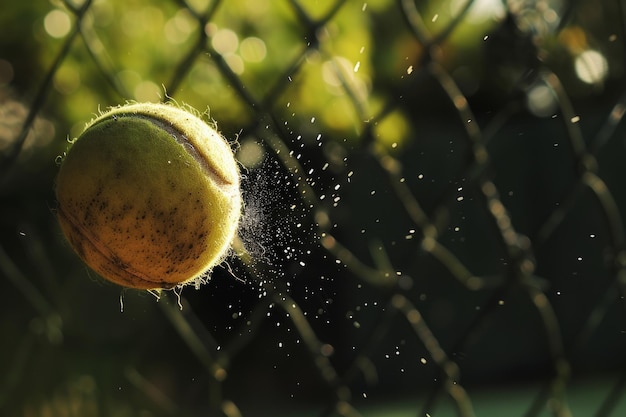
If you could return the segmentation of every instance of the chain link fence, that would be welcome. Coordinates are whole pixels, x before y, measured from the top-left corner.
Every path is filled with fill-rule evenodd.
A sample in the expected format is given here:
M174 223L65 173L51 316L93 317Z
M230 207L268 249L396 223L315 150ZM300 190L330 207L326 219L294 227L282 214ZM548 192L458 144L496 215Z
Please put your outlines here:
M69 1L5 6L0 71L2 125L0 171L1 224L0 271L4 282L0 406L8 416L245 415L525 415L619 415L624 411L626 257L622 216L626 202L624 187L624 11L621 1L296 1ZM54 220L53 178L67 137L75 137L100 106L171 99L206 110L233 144L241 163L246 213L233 254L204 287L152 295L112 287L79 264L64 244ZM517 387L517 395L503 402L505 386ZM576 388L582 379L593 383Z

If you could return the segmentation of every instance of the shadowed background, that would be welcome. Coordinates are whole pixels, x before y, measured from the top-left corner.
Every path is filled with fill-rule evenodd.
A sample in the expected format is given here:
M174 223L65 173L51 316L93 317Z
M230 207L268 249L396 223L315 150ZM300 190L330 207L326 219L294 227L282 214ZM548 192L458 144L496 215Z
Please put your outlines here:
M6 3L0 16L0 278L4 284L0 344L0 408L6 416L50 416L473 415L621 415L626 374L626 259L623 218L626 207L623 118L626 102L624 77L625 15L621 1L510 0L236 1L202 0L36 1ZM205 112L231 143L242 168L242 186L246 207L239 234L248 252L232 255L201 288L156 294L122 289L104 281L80 262L62 236L55 219L54 181L60 156L98 110L129 101L166 101L171 99Z

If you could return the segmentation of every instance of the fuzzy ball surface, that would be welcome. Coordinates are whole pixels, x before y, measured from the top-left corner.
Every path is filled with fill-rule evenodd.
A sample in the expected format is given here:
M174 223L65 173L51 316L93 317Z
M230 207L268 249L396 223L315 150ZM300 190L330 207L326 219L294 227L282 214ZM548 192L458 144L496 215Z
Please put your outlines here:
M59 223L66 238L83 261L103 277L121 286L142 289L173 288L204 275L224 259L235 236L241 212L241 197L238 166L230 146L222 136L195 114L170 104L136 103L113 108L93 120L73 143L61 164L56 183Z

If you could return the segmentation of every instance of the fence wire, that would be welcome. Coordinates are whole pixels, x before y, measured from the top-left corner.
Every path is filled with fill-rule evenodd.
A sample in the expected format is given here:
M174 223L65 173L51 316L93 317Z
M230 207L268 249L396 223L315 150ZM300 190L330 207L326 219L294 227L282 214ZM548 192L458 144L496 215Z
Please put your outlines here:
M161 65L163 99L183 97L206 68L227 90L236 120L224 124L240 138L255 138L287 176L274 178L294 186L278 215L301 208L300 220L312 224L302 236L261 238L263 245L277 239L286 247L298 246L294 262L276 262L238 248L229 265L261 294L245 303L243 325L207 326L201 298L188 288L179 295L164 293L156 317L164 317L183 346L176 351L201 368L200 389L189 407L132 362L124 370L126 381L147 400L148 415L269 415L274 403L250 411L245 402L246 373L232 369L265 348L276 332L272 316L296 341L296 378L315 392L316 405L302 415L368 415L366 392L379 399L396 391L406 396L412 415L435 416L444 399L452 402L457 416L476 416L471 385L531 380L532 396L507 415L580 415L571 405L570 382L579 374L592 373L596 365L581 363L581 355L605 358L602 372L612 372L590 409L595 416L617 415L626 379L624 350L626 275L623 215L626 202L621 180L626 90L622 81L624 38L622 2L458 2L449 20L435 29L437 2L373 2L329 1L316 8L306 1L281 0L270 23L285 19L295 34L283 47L285 58L264 72L262 83L251 81L216 40L219 15L232 12L244 37L255 19L270 19L264 14L237 15L244 2L178 1L141 3L157 15L184 14L189 41L182 52L163 62L144 62L142 68ZM23 196L39 186L31 184L20 160L39 121L63 105L58 83L69 60L83 78L94 77L102 92L94 101L113 104L142 98L120 74L131 35L122 35L119 44L102 38L103 1L66 1L40 10L61 12L70 27L56 41L49 40L48 58L36 74L36 87L19 99L25 104L0 161L4 221L0 265L10 299L3 313L8 324L13 310L35 319L13 341L5 341L0 403L14 415L138 415L106 405L116 395L105 392L108 383L84 378L66 388L67 403L19 394L39 385L26 379L30 366L46 376L46 366L81 333L71 326L78 307L69 308L65 263L72 261L53 226L38 231L32 212L20 217L16 194L27 206L35 200ZM582 35L571 28L577 15L602 9L616 12L615 22L605 22L614 37L601 43L617 45L618 73L603 91L599 81L583 100L569 90L566 71L545 56L550 40ZM382 60L396 37L403 37L410 50L394 56L403 62L389 62L397 78L373 73L368 97L352 77L358 68L343 68L334 53L344 34L338 20L363 19L355 11L365 14ZM311 99L301 83L320 55L347 104L339 116L353 121L347 142L337 133L318 131L306 114L291 116L289 105ZM448 59L455 54L462 60L484 59L483 72L509 67L507 87L499 90L488 106L477 104L459 72L453 72ZM450 39L462 30L479 3L503 8L497 27L482 39L486 46L468 56L450 47ZM302 289L319 284L349 310L363 299L350 293L365 287L363 298L378 307L343 334L342 309L322 326L314 296ZM404 114L413 152L380 145L378 128L396 113ZM396 376L382 353L395 340L401 340L407 377ZM555 107L545 116L528 116L526 98L537 87ZM522 335L510 343L524 343L525 333L537 338L512 350L513 359L525 351L530 360L514 366L494 358L507 355L508 344L501 340L517 332ZM383 196L371 214L363 194L369 189ZM129 354L138 360L150 344L138 342ZM268 384L290 384L294 376L268 377ZM479 368L492 356L495 361L481 380ZM252 169L246 172L247 183L265 180ZM327 161L331 168L312 170L315 158ZM468 227L467 244L459 236L457 223ZM137 48L158 50L163 38ZM208 92L205 107L223 99ZM300 139L300 135L319 139L323 134L326 152L314 139ZM61 146L66 133L55 132L54 142ZM293 274L278 270L302 263ZM84 107L83 122L97 109ZM456 310L456 322L442 319ZM221 122L219 106L210 114ZM587 60L592 76L597 64ZM44 211L54 204L46 196ZM150 61L150 50L141 55Z

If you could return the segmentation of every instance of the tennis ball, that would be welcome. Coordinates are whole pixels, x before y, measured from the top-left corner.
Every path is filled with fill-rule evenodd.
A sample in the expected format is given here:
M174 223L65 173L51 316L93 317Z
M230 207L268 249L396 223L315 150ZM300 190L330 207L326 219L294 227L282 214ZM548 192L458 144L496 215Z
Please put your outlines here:
M57 215L63 233L75 251L85 263L106 279L123 286L140 289L172 288L200 277L224 259L234 238L241 213L241 197L238 166L229 145L222 136L198 117L183 109L168 104L134 103L110 109L89 123L83 133L72 143L61 164L56 181Z

